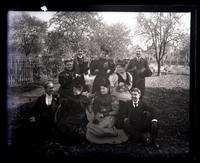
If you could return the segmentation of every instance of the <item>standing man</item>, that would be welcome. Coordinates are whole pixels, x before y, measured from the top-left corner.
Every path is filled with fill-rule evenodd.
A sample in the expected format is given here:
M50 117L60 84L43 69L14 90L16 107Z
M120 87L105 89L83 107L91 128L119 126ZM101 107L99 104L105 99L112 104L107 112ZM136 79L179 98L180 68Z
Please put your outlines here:
M88 63L89 62L85 62L84 55L83 56L83 51L81 50L79 50L75 56L74 60L74 64L73 67L74 65L74 70L77 75L83 76L83 74L87 74L88 68L89 70Z
M137 48L136 51L136 57L130 60L126 69L126 70L132 74L133 78L133 84L132 88L136 88L140 89L141 93L141 99L144 95L145 93L145 77L148 77L152 75L152 73L149 67L148 62L146 59L142 57L142 52L141 48Z

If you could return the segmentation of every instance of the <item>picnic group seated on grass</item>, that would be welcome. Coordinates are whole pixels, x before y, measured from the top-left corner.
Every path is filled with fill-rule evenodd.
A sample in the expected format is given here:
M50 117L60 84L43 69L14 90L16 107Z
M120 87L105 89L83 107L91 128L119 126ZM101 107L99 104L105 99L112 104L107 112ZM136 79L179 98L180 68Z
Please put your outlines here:
M116 63L104 53L97 59L92 60L89 64L85 64L80 51L74 59L69 58L64 61L64 70L59 74L58 81L60 85L59 89L55 90L53 81L46 81L44 85L44 94L37 98L36 102L32 102L31 105L24 105L20 107L28 108L26 114L20 117L21 128L16 126L13 134L15 138L19 140L13 141L13 145L17 148L28 145L32 149L37 144L44 142L58 142L64 145L79 145L85 142L96 144L121 144L133 139L143 142L145 146L153 146L159 148L159 145L156 140L158 133L158 125L159 121L156 116L156 113L152 107L146 104L142 97L145 95L144 86L145 77L152 75L147 62L138 55L138 60L135 59L129 63L128 68L122 60L118 60ZM137 84L133 82L137 80ZM135 78L140 78L139 80Z

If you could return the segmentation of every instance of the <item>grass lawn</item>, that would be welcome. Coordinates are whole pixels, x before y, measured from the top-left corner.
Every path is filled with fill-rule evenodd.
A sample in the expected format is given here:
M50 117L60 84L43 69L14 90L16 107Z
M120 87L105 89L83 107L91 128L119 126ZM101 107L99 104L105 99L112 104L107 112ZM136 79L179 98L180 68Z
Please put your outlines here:
M123 144L117 145L97 145L86 142L82 145L69 147L57 145L57 146L44 145L43 147L38 147L39 151L45 155L52 157L58 154L54 153L65 152L61 157L78 156L91 156L98 157L98 155L105 156L110 156L115 157L119 156L136 158L147 157L175 157L177 156L186 157L189 151L189 75L164 75L166 76L155 77L157 76L146 78L146 94L144 98L146 102L157 110L159 119L159 134L158 141L160 144L160 148L159 150L152 147L145 147L142 143L133 141L129 141Z

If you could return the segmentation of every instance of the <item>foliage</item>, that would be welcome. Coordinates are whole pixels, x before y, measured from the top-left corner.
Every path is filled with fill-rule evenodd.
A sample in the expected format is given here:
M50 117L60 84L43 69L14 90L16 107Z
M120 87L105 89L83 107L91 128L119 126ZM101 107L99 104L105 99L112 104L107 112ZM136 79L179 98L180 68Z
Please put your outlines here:
M54 33L57 33L61 38L59 36L61 43L60 48L65 50L65 46L72 50L72 52L76 52L80 49L82 49L84 52L85 48L84 43L86 38L89 38L92 33L94 33L94 29L99 23L98 18L96 13L92 12L93 13L85 12L57 12L50 21L50 27L54 26L53 27L54 29Z
M158 67L158 75L160 75L160 70L161 62L166 54L166 47L173 43L178 43L180 37L181 31L178 30L177 25L179 25L180 21L180 19L182 15L174 13L153 13L148 16L142 13L140 13L137 18L138 26L138 31L139 35L142 35L146 41L147 44L151 45L154 50L154 58L156 59Z
M35 18L37 17L32 17L29 15L25 13L23 13L23 14L15 18L13 25L12 24L11 29L13 33L13 45L15 50L27 56L32 53L34 54L38 54L42 49L42 41L43 37L45 34L47 26L46 22L40 21L42 20Z
M106 51L113 57L118 57L123 55L127 53L127 46L131 43L130 36L130 30L123 24L118 24L120 23L109 25L102 23L102 19L94 12L57 12L50 21L50 25L53 29L53 31L49 32L47 38L46 43L49 48L48 49L52 52L63 54L68 52L69 53L64 55L70 56L77 52L80 49L85 52L87 58L89 58L93 55L99 55L102 51ZM58 40L56 43L55 39Z
M108 52L110 55L112 57L121 59L128 51L128 47L131 43L130 35L130 31L126 25L121 23L117 23L115 24L107 25L105 24L96 32L95 37L96 40L101 49Z

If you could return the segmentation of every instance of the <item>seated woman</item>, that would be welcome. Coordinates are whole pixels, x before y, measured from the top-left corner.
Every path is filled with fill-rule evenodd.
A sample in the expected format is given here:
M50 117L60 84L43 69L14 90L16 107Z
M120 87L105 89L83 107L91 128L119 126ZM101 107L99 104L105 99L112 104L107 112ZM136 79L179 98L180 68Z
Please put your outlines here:
M83 87L83 86L79 80L74 80L72 88L73 92L73 94L72 95L67 97L66 99L61 101L61 106L57 111L55 114L55 119L56 127L60 137L61 143L63 143L67 145L74 145L79 144L85 141L86 127L86 126L88 122L86 112L86 110L89 104L89 100L86 96L82 95Z
M115 116L117 115L118 111L118 100L113 96L111 96L109 88L110 84L108 79L103 79L100 83L100 91L96 93L95 98L94 96L93 102L92 109L94 113L94 118L88 123L87 128L86 138L91 142L98 144L118 144L124 142L128 139L123 131L124 130L117 130L114 125L115 123Z
M132 87L132 75L128 72L125 71L125 64L124 62L119 60L116 64L116 69L114 74L110 75L109 79L111 84L111 94L115 96L120 100L124 101L131 100L131 97L130 90Z

